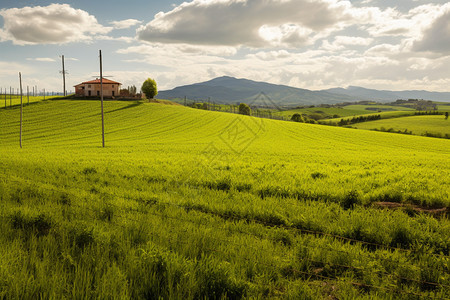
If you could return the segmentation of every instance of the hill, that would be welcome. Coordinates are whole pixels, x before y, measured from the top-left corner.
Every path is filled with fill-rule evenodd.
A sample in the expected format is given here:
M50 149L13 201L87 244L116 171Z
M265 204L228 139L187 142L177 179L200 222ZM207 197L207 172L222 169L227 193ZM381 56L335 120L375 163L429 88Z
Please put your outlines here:
M246 116L154 103L105 101L106 148L101 147L101 121L99 101L76 101L60 100L41 102L24 107L23 150L18 147L20 111L17 107L0 109L0 298L10 299L63 298L78 299L208 299L264 299L269 298L292 299L383 299L450 298L450 274L447 263L450 252L450 222L445 213L450 207L449 183L450 140L254 118Z
M354 127L360 129L364 129L388 131L388 130L395 131L408 132L409 134L422 135L427 135L441 137L450 137L450 121L445 119L443 115L419 115L417 116L409 116L365 122L352 125Z
M381 90L369 89L361 87L350 86L347 88L335 88L323 90L323 91L335 94L339 94L364 100L383 101L394 101L398 99L420 99L436 101L441 101L450 102L450 92L432 92L421 90L397 91Z
M157 97L164 99L183 98L186 96L189 99L201 101L207 101L209 96L212 101L220 103L241 102L257 105L267 106L282 105L280 106L306 104L311 105L323 103L330 104L356 100L356 98L344 95L336 94L324 91L314 91L296 88L283 85L278 85L262 82L258 82L246 79L240 79L224 76L205 82L180 87L167 91L160 91ZM257 96L264 92L268 99L261 99Z
M204 82L174 88L173 90L160 91L157 97L160 99L184 99L184 97L201 102L210 100L217 103L229 103L242 102L259 106L286 106L307 105L330 104L368 100L377 101L394 101L398 99L408 99L412 98L439 101L446 101L450 102L450 93L444 93L421 91L383 91L361 88L362 87L337 88L318 91L296 88L284 85L277 85L263 82L259 82L246 79L239 79L232 77L224 76ZM267 97L260 97L263 92Z

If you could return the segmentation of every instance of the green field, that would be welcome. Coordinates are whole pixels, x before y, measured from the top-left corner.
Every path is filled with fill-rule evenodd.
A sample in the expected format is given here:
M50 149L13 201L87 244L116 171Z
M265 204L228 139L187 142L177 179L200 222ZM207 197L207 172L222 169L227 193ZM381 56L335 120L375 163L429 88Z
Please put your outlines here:
M385 112L380 112L367 114L361 115L352 116L341 118L337 118L326 120L328 122L336 123L340 121L341 119L348 120L352 119L354 117L365 116L376 115L380 115L382 120L383 119L389 119L402 117L409 116L413 116L415 113L415 111L389 111Z
M333 107L328 108L326 107L312 107L314 108L309 108L295 109L275 112L274 115L278 115L286 117L290 119L294 113L309 115L313 114L315 115L319 115L323 118L331 117L337 115L340 117L344 117L356 115L369 114L373 112L362 109L348 109L345 107L341 108Z
M444 104L446 105L441 104L439 105L438 106L438 110L441 111L445 111L443 112L448 111L450 112L450 104Z
M375 105L350 105L344 106L344 109L355 110L364 110L369 112L370 113L380 112L391 111L414 111L414 109L412 108L399 106L387 105L373 104Z
M20 105L21 101L20 96L16 95L7 95L4 94L0 95L0 108L9 108L12 106ZM31 96L27 97L26 95L21 97L24 105L39 102L44 100L44 96ZM47 96L46 95L45 100L49 100L53 98L59 97L61 96Z
M436 215L450 209L450 140L272 120L154 103L109 101L105 103L106 148L101 147L100 102L59 100L40 102L24 108L23 149L19 148L19 107L0 109L0 287L0 298L13 299L51 298L214 299L228 298L339 299L385 299L450 298L450 222L447 214ZM380 203L395 203L400 209L382 209Z
M411 132L416 135L425 135L426 133L437 134L441 134L443 137L446 134L450 135L450 120L446 120L443 115L421 115L417 116L411 116L391 119L379 120L367 122L359 123L352 126L359 129L379 129L383 128L387 130L391 128L396 131L405 131Z
M331 119L331 121L336 121L333 119L338 119L343 118L356 116L376 114L382 114L386 116L394 116L407 114L411 114L414 110L414 109L406 107L384 105L380 104L375 104L373 105L348 105L341 107L318 107L295 109L290 110L278 111L274 112L274 116L275 115L286 117L286 119L290 119L293 114L297 113L303 115L310 116L314 116L315 119Z

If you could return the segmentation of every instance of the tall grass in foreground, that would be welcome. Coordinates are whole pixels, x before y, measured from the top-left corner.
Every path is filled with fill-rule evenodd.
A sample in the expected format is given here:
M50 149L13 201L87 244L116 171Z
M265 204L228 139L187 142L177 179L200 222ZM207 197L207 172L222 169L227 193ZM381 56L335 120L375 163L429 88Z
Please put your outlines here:
M0 233L0 298L12 299L57 298L230 299L253 298L318 299L330 297L341 299L387 299L450 298L449 258L450 242L450 223L446 214L434 216L419 210L449 209L448 164L450 160L449 141L366 131L264 120L258 123L247 117L152 104L106 102L107 149L100 148L98 103L86 101L59 101L33 105L25 110L25 148L19 152L16 145L16 110L0 111ZM247 125L244 135L251 143L241 152L227 138L229 124L243 124ZM378 202L398 203L403 210L378 209Z

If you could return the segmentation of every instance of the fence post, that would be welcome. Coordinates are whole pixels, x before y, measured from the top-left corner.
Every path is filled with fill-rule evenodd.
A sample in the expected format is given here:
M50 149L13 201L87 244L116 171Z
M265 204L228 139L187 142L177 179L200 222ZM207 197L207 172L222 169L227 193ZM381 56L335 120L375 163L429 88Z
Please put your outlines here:
M22 86L22 80L21 73L19 72L20 90L20 105L21 103L20 110L20 148L22 148L22 132L23 114L23 102L22 93L23 95Z

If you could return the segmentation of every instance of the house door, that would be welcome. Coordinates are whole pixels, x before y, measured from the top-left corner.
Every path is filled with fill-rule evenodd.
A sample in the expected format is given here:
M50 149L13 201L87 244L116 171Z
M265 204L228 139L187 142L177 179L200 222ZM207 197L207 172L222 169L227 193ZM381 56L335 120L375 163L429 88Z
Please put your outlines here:
M91 91L89 89L88 93L88 96L91 96Z
M112 96L114 97L115 96L115 92L113 90L112 92Z

